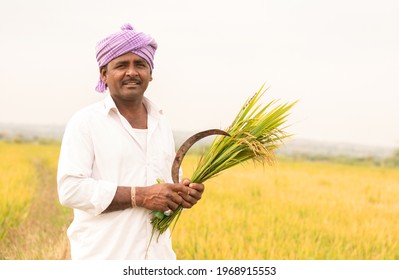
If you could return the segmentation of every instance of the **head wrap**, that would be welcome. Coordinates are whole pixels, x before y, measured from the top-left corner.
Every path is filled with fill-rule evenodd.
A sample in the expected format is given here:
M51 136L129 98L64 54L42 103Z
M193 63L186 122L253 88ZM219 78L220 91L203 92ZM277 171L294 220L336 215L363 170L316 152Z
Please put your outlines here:
M96 44L96 57L99 67L105 66L112 60L120 56L129 52L136 54L144 59L150 67L151 71L154 67L153 61L155 52L157 48L157 44L153 38L141 32L136 31L130 24L125 24L121 27L121 31L110 35ZM100 78L95 90L101 93L107 89L107 85L104 84L100 75Z

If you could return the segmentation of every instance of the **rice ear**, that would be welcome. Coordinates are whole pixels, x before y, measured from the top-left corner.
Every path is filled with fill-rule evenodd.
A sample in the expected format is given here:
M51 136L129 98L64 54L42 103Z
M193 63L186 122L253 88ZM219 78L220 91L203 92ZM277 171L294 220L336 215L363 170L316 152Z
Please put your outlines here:
M248 98L229 127L225 130L231 137L217 136L206 151L201 157L191 177L191 182L202 183L220 174L225 170L249 160L264 163L273 164L275 157L274 151L283 143L285 139L293 135L285 133L286 127L281 126L285 124L290 111L297 102L287 103L278 105L275 99L263 106L260 102L261 98L265 93L267 89L264 83L261 87L252 97ZM155 216L151 221L153 228L153 235L156 231L160 234L164 233L176 217L175 226L183 208L180 205L177 210L170 216L166 216L161 219Z

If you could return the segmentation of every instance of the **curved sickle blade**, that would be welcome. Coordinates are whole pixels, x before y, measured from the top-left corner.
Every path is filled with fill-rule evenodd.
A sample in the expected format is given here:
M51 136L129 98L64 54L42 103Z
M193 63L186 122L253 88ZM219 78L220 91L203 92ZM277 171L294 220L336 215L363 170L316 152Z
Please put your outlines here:
M192 145L193 145L198 141L203 138L212 135L220 135L229 136L231 135L222 130L218 129L212 129L204 131L195 134L187 139L181 146L176 153L176 154L172 167L172 179L174 183L178 183L179 181L179 170L184 157Z

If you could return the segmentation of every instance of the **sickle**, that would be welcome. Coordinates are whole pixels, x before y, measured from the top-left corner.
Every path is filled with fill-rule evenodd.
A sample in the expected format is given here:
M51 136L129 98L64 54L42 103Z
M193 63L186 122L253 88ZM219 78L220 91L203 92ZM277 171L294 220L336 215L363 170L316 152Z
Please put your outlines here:
M178 183L179 179L179 169L185 155L192 145L193 145L198 141L203 138L207 136L214 135L220 135L229 136L231 135L222 130L218 129L212 129L204 131L195 134L186 140L181 146L176 153L176 154L172 167L171 175L172 173L172 179L174 183Z

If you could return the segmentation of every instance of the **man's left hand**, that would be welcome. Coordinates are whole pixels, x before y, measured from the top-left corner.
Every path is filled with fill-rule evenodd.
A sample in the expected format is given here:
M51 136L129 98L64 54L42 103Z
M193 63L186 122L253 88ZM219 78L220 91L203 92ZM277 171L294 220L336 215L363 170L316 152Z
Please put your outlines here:
M188 193L183 193L179 192L179 194L183 199L183 200L181 204L184 208L190 208L196 204L201 198L205 188L203 184L195 183L191 183L190 179L184 178L181 183L184 185L189 187L189 189Z

